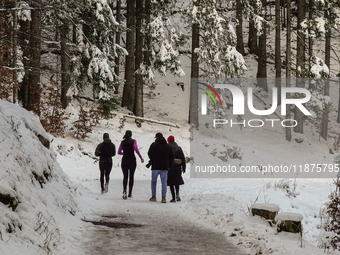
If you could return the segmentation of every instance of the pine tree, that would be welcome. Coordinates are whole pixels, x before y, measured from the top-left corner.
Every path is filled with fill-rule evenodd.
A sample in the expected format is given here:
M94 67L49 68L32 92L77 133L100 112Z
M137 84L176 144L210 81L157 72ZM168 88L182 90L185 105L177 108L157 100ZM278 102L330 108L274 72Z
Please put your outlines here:
M280 1L276 1L275 4L275 53L275 69L276 73L275 74L276 80L275 85L278 89L278 104L281 104L281 67L281 30L280 32L281 24L280 5Z
M81 41L78 46L80 53L79 55L74 55L71 61L72 81L71 85L73 89L73 94L81 94L86 87L91 87L93 92L93 97L98 106L107 117L109 112L118 105L118 98L114 96L115 87L124 82L114 73L115 59L118 55L122 56L127 54L126 50L112 41L116 33L124 31L124 27L117 23L113 15L112 10L106 1L94 0L89 1L84 1L82 5L75 5L74 12L78 22L82 22L82 28L80 32ZM72 4L68 0L67 4Z
M236 49L236 35L234 29L231 25L225 11L226 7L224 1L216 1L200 0L198 5L192 5L189 11L189 20L191 24L198 24L200 32L200 44L199 48L195 50L198 56L198 62L203 63L208 67L202 70L202 76L207 77L232 77L241 75L244 71L246 69L243 57Z
M31 66L29 76L29 86L30 84L28 98L27 110L35 112L39 117L40 113L40 100L41 94L40 77L41 43L41 32L42 22L41 24L42 13L41 8L42 4L42 0L32 0L32 5L31 18L32 16L30 35L30 44Z
M154 79L154 73L155 71L164 76L168 72L176 76L182 76L185 74L181 67L181 64L179 58L179 47L185 43L187 38L183 32L178 29L172 19L173 13L177 12L177 1L173 1L163 0L155 1L145 0L145 12L144 14L145 18L144 27L142 27L144 42L144 47L145 51L143 64L140 66L139 71L145 79Z
M122 107L126 107L130 111L132 112L134 107L135 87L135 14L134 16L135 10L135 0L127 0L127 7L126 5L127 10L126 19L127 19L126 24L128 30L126 33L126 49L128 53L125 58L125 81L123 93L122 103Z
M0 99L4 99L9 100L11 92L10 89L9 84L11 84L13 78L13 74L9 70L4 68L5 66L9 66L11 60L7 57L10 55L10 51L9 44L5 43L5 39L4 41L3 38L9 37L11 33L11 28L10 24L5 16L3 12L1 13L0 11ZM6 2L2 4L8 4ZM4 7L0 5L0 8Z
M242 5L241 0L236 0L236 20L237 24L236 27L237 41L237 45L236 47L237 51L243 55L244 55L244 51L243 36L243 30L242 26L243 22L242 9Z
M286 29L287 27L286 42L286 87L290 87L291 75L291 0L287 0L287 24ZM285 130L285 136L287 141L291 141L292 136L291 132L292 132L290 127L286 127ZM291 112L290 107L286 107L286 118L290 120Z
M258 80L258 85L266 91L268 91L268 87L266 77L267 79L267 50L266 52L267 44L267 37L266 16L266 11L264 11L262 18L262 29L261 33L259 37L259 45L258 50L259 48L258 59L258 65L257 78L261 78L259 79ZM266 9L267 0L261 0L264 9Z
M24 68L23 73L23 78L21 83L18 97L21 102L23 107L26 109L28 108L29 90L29 78L30 56L30 49L29 44L30 36L30 30L31 12L27 10L29 6L26 2L21 2L19 5L19 11L18 15L20 28L19 29L19 35L18 40L22 53L22 60Z
M145 14L144 13L144 0L138 0L136 4L136 43L135 66L135 72L136 70L135 79L135 87L134 110L134 115L137 116L143 117L144 113L143 112L143 78L142 74L138 71L140 67L143 63L143 45L144 39L142 33L142 28Z

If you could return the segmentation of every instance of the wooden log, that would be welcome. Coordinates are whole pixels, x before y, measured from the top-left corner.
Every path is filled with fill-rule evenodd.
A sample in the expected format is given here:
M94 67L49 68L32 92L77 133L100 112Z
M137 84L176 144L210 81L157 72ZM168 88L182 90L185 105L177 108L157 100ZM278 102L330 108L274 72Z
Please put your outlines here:
M168 122L161 121L147 118L134 116L132 115L123 114L122 117L125 118L131 118L136 120L150 122L163 125L169 126L177 128L179 128L179 126L175 124Z

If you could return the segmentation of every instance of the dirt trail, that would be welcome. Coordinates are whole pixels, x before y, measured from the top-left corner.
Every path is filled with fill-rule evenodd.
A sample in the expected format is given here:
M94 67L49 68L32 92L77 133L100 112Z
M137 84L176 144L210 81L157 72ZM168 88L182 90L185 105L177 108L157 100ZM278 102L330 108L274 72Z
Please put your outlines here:
M216 255L225 254L249 254L240 250L238 248L228 243L224 235L214 232L196 224L192 221L184 217L173 209L176 205L170 203L164 204L138 200L133 199L126 201L121 199L114 202L110 211L115 213L112 214L101 215L101 218L96 220L95 225L91 226L85 235L83 247L87 254L95 255L124 254L138 254L142 255L151 254L173 255L193 254L197 255L202 254Z

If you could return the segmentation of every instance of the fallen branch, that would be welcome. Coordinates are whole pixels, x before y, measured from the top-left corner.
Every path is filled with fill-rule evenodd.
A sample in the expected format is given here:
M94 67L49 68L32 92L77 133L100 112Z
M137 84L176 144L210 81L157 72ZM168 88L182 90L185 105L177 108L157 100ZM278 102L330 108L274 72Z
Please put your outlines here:
M160 121L147 118L134 116L132 115L123 114L122 117L125 118L131 118L137 120L150 122L163 125L169 126L177 128L179 128L179 126L175 124L168 122Z
M76 95L73 95L73 98L80 100L78 99L84 99L88 101L94 102L94 99L92 99L88 97Z

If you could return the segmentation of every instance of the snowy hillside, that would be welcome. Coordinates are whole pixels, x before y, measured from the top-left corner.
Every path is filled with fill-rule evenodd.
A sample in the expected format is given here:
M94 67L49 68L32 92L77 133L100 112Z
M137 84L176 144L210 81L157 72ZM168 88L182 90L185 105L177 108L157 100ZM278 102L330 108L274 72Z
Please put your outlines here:
M59 245L64 242L63 227L65 223L71 220L76 209L74 198L75 192L72 184L60 167L52 150L45 147L37 136L50 140L49 136L42 127L38 119L29 112L16 105L0 100L0 117L1 121L0 134L0 159L1 163L0 174L0 254L44 254L55 249Z

